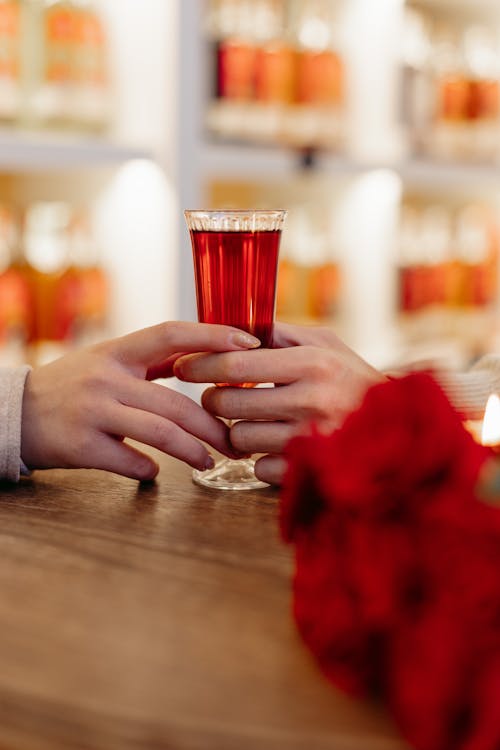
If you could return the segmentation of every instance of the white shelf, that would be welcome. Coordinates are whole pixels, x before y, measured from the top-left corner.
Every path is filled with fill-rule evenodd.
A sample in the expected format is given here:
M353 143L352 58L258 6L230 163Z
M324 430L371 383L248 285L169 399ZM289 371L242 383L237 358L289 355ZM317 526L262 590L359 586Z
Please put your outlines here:
M306 172L308 167L304 165L304 154L299 150L283 146L263 145L211 141L204 144L199 156L199 169L205 177L215 177L219 179L250 180L289 179L294 176ZM388 164L362 163L345 156L325 153L316 153L310 173L321 173L344 179L377 169L398 168Z
M103 138L62 133L54 133L34 132L0 129L0 171L17 172L26 172L48 170L66 170L117 165L133 159L152 158L152 153L144 149L115 144Z
M324 172L343 174L357 174L365 172L380 170L391 170L397 173L405 183L431 186L437 184L449 187L465 187L469 185L496 186L500 189L500 164L494 162L490 163L440 161L427 158L412 158L399 162L351 162L334 157L325 156L320 158L318 166Z
M450 188L467 188L469 185L500 188L500 164L494 162L490 163L475 163L444 161L435 160L428 158L412 158L399 162L375 162L369 163L355 162L335 157L324 156L319 159L318 166L321 171L340 176L380 170L391 170L397 173L405 183L426 186L439 185Z
M267 178L271 176L279 178L288 177L296 172L300 167L300 154L290 149L277 146L262 146L250 144L241 144L208 142L201 151L199 159L199 166L203 174L228 179L238 179Z
M321 153L316 156L312 171L335 178L344 179L377 170L391 170L399 174L404 182L426 185L438 184L459 187L471 184L500 187L500 164L494 162L488 163L447 162L424 158L412 158L399 162L363 162L337 155ZM212 142L205 145L199 157L199 167L202 174L209 178L242 180L263 179L288 179L304 169L299 152L283 147L271 147Z
M400 164L394 168L406 183L439 184L450 187L466 187L470 185L496 186L500 189L500 163L467 163L438 161L429 159L414 159Z
M417 4L428 7L433 10L455 13L473 13L477 16L485 15L490 16L499 16L499 9L498 0L416 0Z

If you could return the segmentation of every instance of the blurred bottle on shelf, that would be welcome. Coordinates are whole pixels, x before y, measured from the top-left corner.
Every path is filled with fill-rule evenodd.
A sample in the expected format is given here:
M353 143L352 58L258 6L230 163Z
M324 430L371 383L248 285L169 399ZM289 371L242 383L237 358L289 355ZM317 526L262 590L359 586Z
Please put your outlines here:
M344 94L344 72L338 32L337 3L326 0L211 0L207 18L207 32L212 41L215 63L215 95L208 108L207 123L210 130L220 136L247 140L252 142L285 143L298 147L337 147L340 141Z
M464 146L468 131L467 124L468 90L466 63L460 43L459 31L448 25L440 27L434 36L434 48L433 53L435 82L434 121L429 133L427 147L431 154L439 158L450 158L459 159L465 157Z
M459 160L489 160L499 155L498 141L500 130L500 50L497 37L489 27L456 19L450 15L435 17L418 5L409 5L405 11L402 43L402 82L400 95L402 119L408 131L410 144L414 152L426 152L437 158Z
M293 101L295 82L295 52L291 43L287 36L285 26L285 3L282 1L261 3L261 15L257 25L258 39L255 73L254 108L255 131L258 137L265 141L270 142L278 140L281 135L286 114Z
M413 314L423 309L426 304L425 271L420 239L419 214L418 210L414 207L408 205L403 208L399 231L399 263L398 267L399 291L399 309L404 315Z
M310 218L305 208L297 208L290 212L287 221L287 226L283 234L278 276L277 299L277 319L287 322L304 323L309 317L309 299L310 265L309 260L310 240L312 228Z
M432 204L423 207L420 218L420 241L422 246L424 291L424 306L429 314L431 311L429 331L427 335L442 336L448 333L450 323L448 313L450 297L453 293L453 280L452 276L453 268L451 263L453 242L452 231L452 222L450 213L444 206L437 204Z
M33 311L30 290L24 271L23 266L18 256L19 250L19 239L18 224L14 213L7 205L1 205L0 210L0 364L4 366L9 365L20 365L24 360L25 348L31 325Z
M283 238L282 249L278 278L277 309L277 319L292 322L320 323L327 324L333 322L339 311L341 277L339 263L328 236L314 219L310 207L300 207L290 213L290 220Z
M17 119L20 111L22 82L21 81L21 9L20 0L0 0L0 121L11 123Z
M451 217L446 209L438 205L431 205L420 207L410 205L403 208L400 231L399 292L399 304L406 335L415 339L435 338L447 335L450 324L447 310L452 268L450 262L452 248Z
M101 16L95 4L86 0L21 0L22 5L21 22L21 56L22 104L19 118L22 124L27 126L99 131L107 126L109 115L109 102L111 91L108 71L106 34Z
M462 273L462 280L460 302L464 308L470 308L486 309L494 306L497 296L497 279L498 239L495 224L487 211L480 205L471 204L464 207L458 214L456 221L456 250Z
M452 206L411 204L404 206L401 221L399 247L400 251L399 272L399 306L404 334L410 339L417 341L437 339L456 339L472 355L487 349L487 343L494 330L493 318L498 299L498 228L491 209L482 204L467 204L457 211Z
M498 141L500 133L500 53L497 40L491 30L485 27L473 26L466 29L462 41L468 76L467 120L469 125L469 131L466 143L470 143L469 151L466 151L466 156L482 160L488 160L498 155Z
M498 300L498 227L490 211L484 205L470 204L465 206L457 213L455 234L457 258L460 270L460 308L455 320L458 334L467 342L471 351L475 354L480 354L489 349L489 341L493 339L495 334L495 316Z
M309 257L309 262L311 267L309 285L309 314L313 322L323 324L331 323L338 317L340 310L341 276L340 261L335 245L319 218L313 221L316 228L316 234L311 234L311 245Z
M427 17L420 9L412 6L405 6L404 12L401 57L400 98L400 120L407 133L410 149L418 154L423 150L429 130L432 126L433 114L433 91L431 26Z
M255 42L255 28L252 15L252 4L245 0L223 0L219 4L219 23L214 29L218 39L217 50L217 94L220 98L237 101L250 101L253 97L255 65L257 50Z
M298 292L300 288L300 279L301 269L290 252L288 245L282 242L278 273L276 311L276 316L278 320L286 322L292 322L303 319L303 312L302 305L299 299Z
M40 202L31 205L26 212L24 228L24 275L30 290L33 311L28 337L28 360L35 364L42 364L65 352L70 346L91 344L103 339L107 334L106 326L109 309L109 293L107 277L100 262L97 247L91 233L86 212L75 212L69 204L62 202Z
M336 4L328 0L289 0L289 23L292 30L294 46L296 50L296 77L294 103L289 110L285 122L284 137L294 145L306 147L311 146L333 148L339 145L342 132L342 114L344 99L344 69L339 40L336 13Z
M72 108L76 83L74 73L76 16L77 5L71 0L29 0L26 21L29 31L26 36L25 51L25 60L27 84L26 88L25 113L26 120L31 124L53 127L68 127L72 122Z
M72 116L76 122L84 128L92 130L100 130L106 126L109 118L109 102L111 90L109 80L108 47L106 32L103 21L96 4L87 0L78 0L76 4L75 21L75 39L73 53L73 69L74 87Z
M87 345L95 343L105 338L108 333L107 324L110 297L108 279L100 260L98 246L91 231L88 215L84 212L78 212L73 215L69 228L70 258L70 264L66 272L67 277L71 279L71 286L74 298L73 305L74 312L72 336L73 342L79 345Z
M212 41L215 64L215 99L208 111L208 124L216 133L229 137L241 137L244 132L248 107L254 96L254 83L257 48L255 38L255 28L252 15L252 4L246 0L213 0L209 7L207 22L207 31Z
M70 260L68 237L67 232L71 214L69 205L61 202L40 202L30 206L26 212L24 230L24 254L26 265L26 276L30 286L34 311L29 338L29 360L34 364L42 364L64 353L67 344L70 339L75 313L72 283L67 283L67 272Z

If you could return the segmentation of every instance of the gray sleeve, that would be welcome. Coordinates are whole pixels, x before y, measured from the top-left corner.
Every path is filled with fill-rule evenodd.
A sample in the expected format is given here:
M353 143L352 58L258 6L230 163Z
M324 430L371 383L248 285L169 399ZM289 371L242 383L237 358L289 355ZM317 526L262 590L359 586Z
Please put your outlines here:
M0 479L18 482L21 470L21 426L23 395L26 378L31 369L28 365L15 368L0 368Z
M437 374L438 379L453 404L464 416L470 419L481 419L484 414L488 397L493 393L500 393L500 355L487 355L481 359L468 371L463 373L441 372Z

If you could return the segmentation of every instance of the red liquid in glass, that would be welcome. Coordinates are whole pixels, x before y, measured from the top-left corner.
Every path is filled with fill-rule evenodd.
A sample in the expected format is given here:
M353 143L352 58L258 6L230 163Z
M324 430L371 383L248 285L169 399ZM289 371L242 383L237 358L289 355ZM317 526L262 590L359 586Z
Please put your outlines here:
M200 322L231 325L255 335L262 343L262 347L269 347L272 343L276 290L277 264L281 231L229 232L207 232L191 230L197 295L198 317Z
M264 348L272 345L276 292L277 266L281 231L234 231L224 232L191 230L199 322L231 325L249 332L260 340Z

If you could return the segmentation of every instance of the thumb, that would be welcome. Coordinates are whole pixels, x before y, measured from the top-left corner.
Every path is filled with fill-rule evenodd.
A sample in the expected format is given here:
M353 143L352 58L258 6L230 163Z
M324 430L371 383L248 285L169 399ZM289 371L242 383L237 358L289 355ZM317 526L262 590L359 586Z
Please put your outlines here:
M236 350L256 348L260 346L260 341L246 332L228 326L183 322L167 322L138 331L117 339L109 343L109 350L112 356L128 367L141 366L147 371L160 365L177 353L232 351Z

